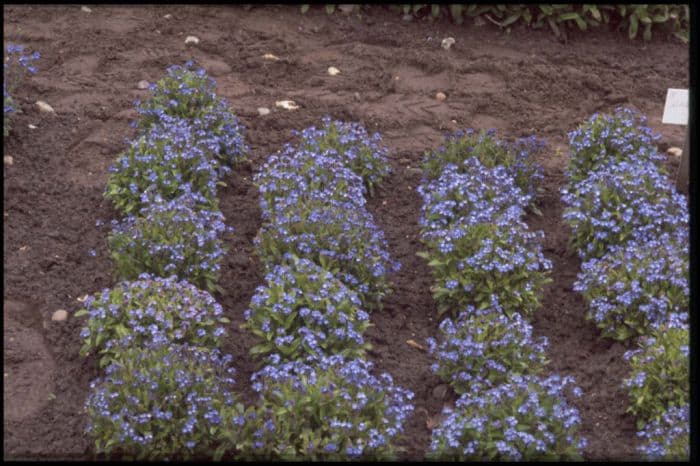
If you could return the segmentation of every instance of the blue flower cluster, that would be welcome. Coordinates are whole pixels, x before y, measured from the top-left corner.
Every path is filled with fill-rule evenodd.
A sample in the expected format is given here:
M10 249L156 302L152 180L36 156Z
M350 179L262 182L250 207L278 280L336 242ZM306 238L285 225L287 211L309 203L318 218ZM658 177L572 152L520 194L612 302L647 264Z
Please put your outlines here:
M208 210L198 207L207 200L200 194L195 192L188 192L170 201L166 201L158 194L147 192L143 194L144 204L137 216L128 216L120 222L112 220L113 228L109 237L109 244L115 264L115 274L119 279L130 280L145 272L164 277L175 275L209 291L216 291L221 261L227 250L220 236L234 230L225 224L223 214L217 210Z
M11 95L14 91L24 75L29 74L35 74L38 68L32 63L40 58L39 52L34 52L30 54L25 54L25 46L17 44L7 44L5 48L4 66L3 73L3 87L4 119L3 123L4 133L4 137L8 136L11 128L10 124L11 114L20 112Z
M566 206L563 217L572 230L572 243L583 260L600 257L608 251L611 246L621 244L630 239L651 239L664 232L673 233L679 230L688 229L688 207L686 198L675 190L669 179L664 175L651 163L632 160L624 160L612 165L606 165L599 170L591 172L587 178L562 190L562 199Z
M344 147L326 142L321 150L306 141L307 145L297 148L288 145L279 154L273 155L254 178L261 192L261 206L264 223L255 239L258 255L266 266L273 267L285 260L288 254L311 260L333 273L351 289L359 294L363 304L368 308L379 306L381 299L389 290L387 275L401 266L390 258L384 236L366 207L362 189L362 177L352 170L351 159L344 158ZM339 122L332 127L345 128ZM306 137L315 133L305 130Z
M580 460L580 451L586 446L586 440L577 436L577 431L581 421L577 409L566 403L563 390L574 381L568 377L551 376L547 378L531 375L527 376L513 375L508 382L493 387L477 386L470 392L462 395L457 401L454 409L444 408L440 425L433 430L429 456L435 459L459 461L511 461L546 460ZM571 393L575 396L581 396L580 389L572 386Z
M251 439L242 449L243 453L252 457L287 460L304 458L309 460L392 459L396 449L391 443L401 432L413 409L411 392L395 385L390 375L384 373L378 377L372 374L373 364L363 359L353 359L337 354L283 363L277 355L271 356L268 365L251 377L254 389L259 392L262 408L251 424L256 430ZM242 425L249 421L240 419Z
M498 305L480 310L469 307L459 315L456 321L446 318L439 324L442 335L442 343L438 344L434 337L427 340L429 351L438 361L432 365L432 370L451 385L458 394L469 393L477 386L493 387L506 382L510 376L517 374L534 374L540 372L546 363L545 352L547 341L546 337L535 339L532 334L532 326L516 312L510 319Z
M150 341L164 338L175 343L185 343L205 348L217 348L226 332L225 326L229 321L223 315L223 309L208 292L200 290L188 282L178 280L175 276L164 278L143 274L133 281L123 281L110 289L105 289L98 295L86 297L85 309L75 315L89 315L87 325L82 329L80 335L85 341L80 354L100 353L102 366L123 358L124 348L146 346Z
M629 109L618 108L613 115L594 115L569 135L571 157L567 171L568 185L562 189L562 198L567 207L562 215L573 231L573 244L584 262L574 287L589 303L588 318L598 325L603 335L620 340L636 338L642 349L625 353L625 359L631 360L632 372L625 384L630 393L630 411L636 415L640 435L649 441L640 451L649 457L682 455L683 444L675 434L688 428L681 416L666 414L687 404L689 393L688 375L689 241L688 226L689 220L687 198L676 192L661 165L663 158L654 145L658 137L646 125L646 118Z
M381 137L378 132L370 136L362 125L358 123L333 120L328 116L324 116L322 120L323 127L319 129L313 126L307 128L300 132L293 132L293 134L300 137L300 148L319 153L330 151L331 156L342 161L345 166L361 177L368 195L373 195L375 187L391 172L387 157L388 149L381 144Z
M119 278L132 278L143 272L165 277L175 275L210 290L215 290L221 260L226 252L220 237L231 229L223 224L224 218L218 208L217 189L218 179L231 170L228 157L240 158L244 150L240 138L243 128L228 128L228 112L213 92L213 83L202 69L193 70L189 61L184 67L176 66L168 68L168 75L151 88L154 94L151 100L139 104L139 118L134 125L142 130L111 168L105 194L126 217L120 222L113 222L114 230L110 236L111 251ZM201 124L205 120L212 124Z
M422 239L430 251L420 254L428 259L437 283L432 289L440 314L473 305L477 307L488 306L494 296L507 314L518 311L529 314L538 306L541 287L549 280L547 273L551 268L551 262L544 257L541 247L542 232L531 232L523 220L526 205L531 201L531 196L523 193L506 167L498 165L490 169L476 155L456 164L452 163L445 165L441 174L433 179L426 174L424 182L418 189L424 200L420 219Z
M244 159L248 149L244 141L245 130L235 115L230 112L225 100L214 93L215 81L206 75L205 69L194 67L194 61L187 61L184 66L174 65L168 68L166 76L150 87L153 94L152 98L145 102L136 101L139 118L133 126L147 133L153 125L166 123L172 117L186 119L191 125L194 131L203 133L215 143L215 154L225 166L232 166Z
M680 313L671 313L666 321L652 327L648 334L639 338L638 343L639 349L627 351L623 357L631 364L631 373L623 385L628 389L630 401L629 411L637 416L639 429L651 422L660 420L670 408L682 406L688 403L690 395L689 374L689 332L687 311Z
M130 142L130 146L115 162L109 169L110 174L104 195L111 200L119 211L127 215L137 212L145 204L142 198L145 191L157 192L160 196L168 200L173 199L188 191L199 192L205 199L203 206L217 207L217 179L231 169L221 165L213 155L215 140L202 130L198 130L186 119L167 116L151 127L148 133L139 136Z
M515 184L533 201L536 192L538 183L543 179L543 168L535 161L535 155L545 147L545 143L534 136L518 139L511 143L497 139L495 130L491 129L477 133L472 128L463 130L459 130L447 136L444 144L435 151L426 153L423 163L425 181L430 181L441 176L446 166L452 164L459 168L464 167L463 163L469 159L475 158L488 168L502 167L512 176Z
M622 161L635 161L642 164L650 163L662 170L661 163L665 158L656 150L656 142L660 139L660 135L654 133L647 125L647 118L630 108L619 107L615 109L612 115L595 113L583 124L569 133L569 146L572 154L565 174L573 185L587 178L592 172L601 170Z
M210 294L196 286L215 291L221 262L226 251L221 236L233 230L226 226L215 195L218 181L245 152L242 128L212 91L213 83L202 70L193 71L190 64L168 68L168 76L152 87L154 98L138 106L140 120L132 124L141 131L110 169L110 177L105 194L126 217L112 222L109 244L117 278L124 280L98 298L89 297L79 315L88 315L88 321L80 336L85 340L81 353L100 352L100 366L108 365L105 377L94 382L87 404L90 417L89 433L95 438L97 452L146 459L178 459L211 454L215 445L217 459L227 449L236 449L225 441L236 429L230 421L244 410L233 402L230 356L220 356L218 348L226 331L223 310Z
M253 180L260 189L263 225L255 239L256 250L267 270L266 285L258 288L245 315L246 325L262 341L251 349L252 353L268 356L262 370L252 376L253 388L261 394L255 413L238 420L237 425L247 433L240 449L244 456L269 459L324 459L391 458L396 450L392 444L413 408L409 402L413 394L394 385L388 373L375 378L370 372L373 366L362 358L367 345L362 334L369 325L369 315L364 309L380 308L382 298L389 290L387 274L399 268L399 264L390 258L383 235L367 209L365 198L388 173L386 150L379 146L379 135L370 138L360 125L323 119L324 129L308 128L302 132L299 146L286 145L279 153L271 156Z
M586 442L578 437L580 421L577 409L566 405L562 388L574 380L554 375L546 379L539 376L545 365L546 338L534 339L531 325L523 318L539 307L538 295L541 287L549 280L545 273L552 267L541 251L542 232L531 232L522 220L527 206L532 205L535 178L542 171L527 161L534 140L520 140L517 151L494 139L492 131L475 136L473 131L448 139L445 147L425 158L423 184L418 189L424 201L420 220L422 239L430 251L421 254L432 268L437 282L433 289L439 313L463 309L454 321L448 317L440 323L442 343L430 337L427 341L429 352L437 359L431 368L461 396L454 409L445 408L439 427L433 429L429 455L436 460L521 460L578 458Z
M582 268L574 285L574 290L582 293L589 305L587 318L597 323L603 336L624 340L637 335L646 335L652 327L664 322L670 313L686 312L689 305L689 259L687 230L683 229L672 234L664 233L655 238L640 241L631 239L619 246L612 246L607 254L599 259L594 258L582 264Z
M288 144L277 154L270 156L260 170L253 177L261 195L260 204L264 221L272 223L280 216L298 204L313 200L339 203L353 209L365 209L366 203L362 188L361 178L336 157L334 152L328 151L322 152L296 148Z
M348 357L361 357L368 346L362 336L369 324L369 314L362 309L359 297L329 272L311 261L289 257L288 263L275 266L265 277L267 285L258 287L249 307L244 314L246 321L245 327L264 341L250 350L255 354L277 353L286 361L292 361L311 356L321 357L339 354Z
M640 453L651 460L662 461L689 461L689 441L688 443L690 421L689 412L689 403L681 406L669 408L660 419L653 421L637 434L645 442L637 449Z
M243 410L232 391L235 372L231 365L231 355L222 355L217 349L207 350L198 347L174 343L162 336L146 343L140 348L132 347L124 350L124 359L107 366L104 376L90 382L91 391L86 403L89 420L87 432L96 438L96 450L110 451L123 457L140 460L182 460L211 455L214 448L219 446L222 431L233 430L232 420L240 416Z

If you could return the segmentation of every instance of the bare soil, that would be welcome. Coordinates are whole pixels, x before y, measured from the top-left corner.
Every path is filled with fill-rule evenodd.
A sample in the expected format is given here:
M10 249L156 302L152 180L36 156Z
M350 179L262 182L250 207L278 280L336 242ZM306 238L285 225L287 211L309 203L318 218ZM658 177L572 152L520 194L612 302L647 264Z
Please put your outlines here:
M536 334L549 336L549 371L574 376L585 393L575 404L581 412L588 460L636 459L635 420L625 411L628 400L621 384L629 369L621 357L626 346L601 338L595 326L585 320L585 302L571 287L581 263L568 243L570 233L563 223L559 191L566 161L566 133L596 111L610 111L617 105L633 106L649 116L651 126L662 135L660 149L683 145L683 127L660 124L667 87L688 88L688 47L671 38L656 36L652 42L630 41L619 31L572 35L565 44L547 32L514 28L508 35L489 24L480 26L421 21L408 22L378 6L365 15L327 15L316 8L301 16L297 7L94 6L89 14L74 6L4 6L4 42L21 43L41 53L37 74L25 80L14 94L23 112L15 117L11 135L4 140L4 153L13 156L14 165L4 167L3 206L4 300L4 459L93 459L92 441L83 434L86 419L83 408L90 380L99 375L95 359L79 357L81 321L71 315L81 307L77 298L114 285L104 232L94 221L115 219L115 213L102 196L108 168L133 132L128 123L135 115L132 101L148 97L135 85L141 80L155 81L164 75L166 67L193 58L217 80L217 89L246 126L251 162L225 180L229 186L220 191L221 207L234 232L226 238L230 248L220 283L225 291L217 296L233 323L224 349L234 355L242 399L251 400L248 378L257 366L247 352L254 338L238 326L256 286L262 284L261 267L253 253L253 238L260 226L258 194L250 178L267 156L293 140L290 131L319 123L323 115L360 122L371 131L379 131L389 149L393 173L370 203L370 209L387 236L390 251L404 266L391 279L394 290L381 312L374 312L367 336L374 348L369 356L378 368L415 393L415 413L406 427L403 460L422 459L430 438L429 423L453 397L430 371L428 354L406 343L409 338L420 344L437 333L437 313L429 289L433 278L424 260L414 254L422 248L418 238L419 197L415 189L421 177L415 170L424 152L440 146L444 133L461 127L496 128L503 138L535 134L550 143L540 160L546 173L538 203L543 216L527 218L532 227L545 230L545 255L554 262L553 282L546 288L542 306L533 319ZM275 100L294 99L302 108L291 112L275 107ZM64 323L50 320L56 309L66 309L71 316ZM46 100L57 113L39 113L34 101ZM451 36L457 41L448 52L440 48L441 39ZM184 45L188 34L201 38L198 46ZM257 107L270 107L270 115L258 116ZM341 70L338 76L327 75L329 65ZM279 62L261 58L267 52L280 58ZM444 103L435 99L438 90L447 94ZM668 159L673 174L679 161Z

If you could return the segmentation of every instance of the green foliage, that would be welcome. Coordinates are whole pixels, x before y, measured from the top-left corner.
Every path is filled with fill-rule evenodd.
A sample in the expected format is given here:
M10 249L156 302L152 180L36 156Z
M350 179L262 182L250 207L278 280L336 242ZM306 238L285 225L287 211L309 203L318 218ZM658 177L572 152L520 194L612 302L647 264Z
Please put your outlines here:
M582 270L574 287L574 291L580 291L589 304L587 318L594 321L601 330L601 335L621 340L647 334L652 327L666 320L670 313L686 312L689 306L689 253L686 233L680 241L668 234L646 241L628 240L623 246L610 251L600 259L592 259L582 265Z
M639 430L651 421L660 420L670 407L680 407L689 402L690 387L689 382L689 336L687 324L687 315L677 314L670 317L668 323L660 326L645 337L640 338L640 349L627 352L624 358L629 360L632 368L629 378L624 381L629 391L630 404L628 411L636 415Z
M479 223L472 225L456 224L446 229L445 240L429 245L431 252L423 254L432 270L436 283L432 288L433 296L436 301L439 315L449 311L454 313L471 305L480 310L493 305L495 299L507 315L517 311L529 317L539 305L539 298L543 286L552 280L547 276L552 264L542 255L539 243L543 234L528 231L527 226L520 222L509 222L503 225L492 223Z
M490 168L501 166L505 168L515 180L515 184L527 195L534 197L538 182L543 178L542 169L536 162L535 156L544 146L543 142L533 137L519 139L511 143L497 139L493 129L477 133L471 129L463 131L458 131L449 136L443 145L435 151L426 153L423 159L424 178L429 181L439 177L447 165L454 164L460 167L464 166L463 161L475 156L485 167Z
M109 366L104 377L93 381L86 405L89 421L86 432L95 440L95 452L114 458L133 460L184 460L211 456L215 448L218 452L231 447L225 444L221 449L221 438L234 439L238 435L237 428L231 421L243 412L242 404L237 403L231 389L234 371L229 365L231 356L221 356L217 350L206 351L198 348L161 342L144 348L125 348L121 360Z
M651 40L653 31L669 31L676 37L687 44L689 37L689 4L668 4L634 5L622 4L612 5L590 4L399 4L389 5L389 9L415 17L427 16L433 20L445 16L450 18L455 24L463 24L466 18L484 18L501 28L507 29L519 23L537 30L546 26L558 37L566 37L568 30L588 31L609 24L626 31L631 40L641 35L645 41ZM326 10L329 14L335 12L335 5L327 5ZM309 10L309 4L301 6L302 14ZM361 5L354 5L355 9L359 9Z
M261 394L255 413L235 420L246 434L237 436L242 439L236 446L244 457L271 460L346 460L350 459L381 460L394 459L399 448L394 444L413 408L408 402L414 394L394 385L391 376L385 373L377 377L370 373L373 364L361 359L346 360L337 355L327 358L292 362L281 364L279 358L273 358L265 368L251 377L254 389Z
M104 196L113 202L116 209L126 215L135 213L146 205L142 197L146 191L156 194L169 201L189 192L197 193L205 198L202 202L202 207L216 208L218 204L217 193L217 181L220 165L214 156L211 145L207 140L199 138L185 119L163 117L160 123L156 124L145 134L134 139L127 150L121 153L110 170Z
M154 124L163 123L164 117L187 120L198 137L211 140L214 154L227 168L244 159L248 149L244 142L244 128L229 110L225 100L217 96L214 91L215 83L202 68L194 69L194 63L190 61L183 66L173 65L167 69L167 75L150 87L153 93L150 99L137 105L139 117L135 123L136 127L142 132L148 131Z
M647 120L645 116L632 109L619 107L611 114L595 114L568 135L571 154L566 174L572 186L588 177L591 173L609 165L624 161L637 163L648 162L655 164L662 173L667 174L662 164L666 158L657 151L656 142L660 139L660 135L653 132L647 125Z
M129 216L117 223L108 238L110 251L115 267L115 276L120 279L134 279L142 273L147 273L162 277L174 275L210 291L216 291L221 262L227 250L220 236L233 229L225 225L223 214L218 210L207 210L198 207L204 199L193 195L184 195L168 202L157 196L152 196L138 215Z
M365 344L362 336L369 324L369 315L361 309L359 297L331 274L308 260L293 258L287 264L276 266L266 277L266 286L258 288L251 301L250 309L245 312L246 322L244 326L263 341L252 347L249 352L258 355L279 354L284 361L292 361L306 357L339 354L348 357L362 357L369 344Z
M455 408L443 408L441 423L432 431L432 440L427 455L429 459L448 461L523 461L580 460L582 451L586 444L585 439L579 436L581 420L577 409L568 404L564 395L566 386L573 382L573 378L554 376L547 378L532 375L528 376L513 375L508 381L494 387L477 386L459 398L455 404ZM579 388L574 386L571 392L576 396L582 395Z
M378 132L370 136L365 128L361 124L333 120L327 116L322 119L323 127L319 129L312 127L306 129L299 133L301 137L300 148L317 154L326 153L336 157L361 178L369 196L373 196L375 187L389 174L390 168L387 156L388 149L381 144L381 137Z
M198 347L213 348L219 347L225 331L223 326L229 322L223 315L223 310L209 293L199 290L187 282L180 282L173 277L166 279L142 275L137 281L121 282L111 289L106 289L98 296L89 296L85 302L85 308L75 313L76 317L88 315L87 323L79 335L85 340L80 352L82 356L95 351L101 355L100 363L103 367L113 362L123 359L124 346L142 347L157 338L163 337L173 343L187 343Z
M333 203L326 199L316 197L299 204L286 206L284 212L277 214L276 221L262 226L254 241L257 254L267 267L283 262L288 254L311 260L335 275L351 289L360 295L363 306L369 309L379 308L382 299L390 290L387 274L399 268L399 264L389 258L383 233L375 224L370 214L364 209L349 210L347 204Z
M500 308L496 307L479 310L469 307L454 322L448 318L442 320L440 327L442 338L439 344L432 337L427 340L429 351L438 361L432 365L432 370L443 380L449 382L458 395L471 392L477 385L484 384L491 387L506 383L513 374L526 375L540 373L546 363L545 353L546 337L535 340L532 336L532 328L519 313L514 313L509 317L503 314Z

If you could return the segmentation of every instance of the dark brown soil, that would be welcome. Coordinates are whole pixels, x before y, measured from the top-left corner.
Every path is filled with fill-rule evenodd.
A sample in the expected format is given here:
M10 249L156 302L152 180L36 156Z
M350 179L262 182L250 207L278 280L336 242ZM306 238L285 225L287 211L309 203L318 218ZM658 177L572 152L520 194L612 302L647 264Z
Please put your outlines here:
M549 150L540 158L546 172L539 204L544 216L528 218L532 226L546 231L545 253L554 262L553 281L546 289L542 307L533 320L537 334L550 337L550 371L575 377L585 393L576 404L583 417L583 433L590 441L584 457L591 460L635 458L635 420L624 412L627 402L621 383L628 370L623 358L624 345L599 338L598 330L584 319L585 303L571 288L581 262L568 246L569 231L562 222L559 196L566 156L566 133L595 111L608 111L618 104L633 106L648 115L652 127L662 134L661 148L683 145L683 127L660 124L666 88L688 86L688 46L657 36L652 43L632 42L616 31L574 36L565 45L546 32L514 29L509 35L487 26L457 26L444 22L407 22L377 6L363 16L328 15L315 9L302 16L294 6L272 7L94 6L88 15L77 6L4 6L4 40L40 51L39 73L25 81L15 94L23 112L15 118L11 136L4 140L4 151L15 163L4 167L4 459L92 459L91 441L82 433L86 420L83 408L90 380L99 374L94 360L78 357L80 321L71 317L65 322L50 321L55 309L79 310L77 298L114 284L105 243L106 232L95 227L95 220L116 217L102 196L107 169L133 133L128 123L134 116L132 100L147 97L135 83L162 77L167 66L194 58L216 78L218 93L226 97L247 128L252 162L227 179L220 195L223 212L236 231L227 238L230 248L221 282L225 291L218 297L233 322L225 349L234 355L243 399L252 397L246 380L256 367L246 352L254 338L237 326L256 286L262 283L261 269L253 253L252 240L260 225L258 196L250 177L267 156L291 140L290 131L318 123L322 115L361 122L371 131L380 131L391 152L392 174L369 207L385 232L392 255L403 263L402 271L391 278L395 292L386 299L384 311L374 313L368 337L375 349L369 354L379 370L390 372L399 384L414 391L416 411L406 430L404 459L422 459L430 437L428 422L450 399L430 370L427 354L405 342L410 339L420 344L437 333L436 310L430 294L431 272L418 256L419 174L414 172L424 151L439 146L444 132L462 127L496 128L502 136L513 137L534 134L549 141ZM302 107L294 112L276 108L275 100L293 99ZM39 113L33 102L44 99L57 110L55 115ZM440 48L441 39L451 36L457 41L448 52ZM197 47L183 44L187 34L202 39ZM272 114L258 117L257 107L270 107ZM277 54L279 62L261 59L264 53ZM342 72L333 78L326 71L331 65ZM448 95L445 102L435 100L437 90Z

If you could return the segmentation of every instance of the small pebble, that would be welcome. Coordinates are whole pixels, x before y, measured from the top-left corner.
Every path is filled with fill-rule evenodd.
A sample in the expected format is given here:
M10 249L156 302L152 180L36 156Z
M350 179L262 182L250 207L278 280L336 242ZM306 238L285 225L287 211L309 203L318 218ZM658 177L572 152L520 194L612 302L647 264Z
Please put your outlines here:
M278 61L281 59L275 55L270 53L267 53L263 55L262 58L268 60Z
M439 101L445 101L447 97L443 92L437 92L435 96L435 98Z
M185 40L185 44L197 44L201 41L200 40L198 37L194 36L187 36Z
M330 66L327 70L328 74L332 76L338 75L340 72L338 68Z
M359 93L360 92L355 92L354 95L355 100L359 102L361 101L361 97Z
M50 105L43 101L38 101L37 100L36 105L39 109L41 112L50 113L55 113L55 111Z
M162 17L166 19L170 19L172 18L172 14L167 14Z
M4 159L4 165L8 166L12 166L13 164L13 157L8 155L5 155L3 159Z
M681 148L675 147L671 147L667 149L667 154L668 154L675 157L681 157L683 152Z
M407 158L401 158L400 160L399 158L399 163L402 164L409 164L410 162L411 161Z
M83 6L81 7L81 11L82 11L86 13L91 13L92 11L89 7L85 6Z
M271 113L270 109L265 107L259 107L258 109L257 107L257 111L259 115L260 116L265 116Z
M32 124L28 124L28 128L34 130L38 128L38 127Z
M56 311L52 314L51 320L54 321L64 321L66 320L68 316L68 312L66 310L60 309Z
M407 167L405 170L406 173L410 175L422 175L422 169L418 168L411 167Z
M142 80L137 83L137 88L141 90L145 90L148 89L149 85L149 82L145 80Z
M456 42L454 38L450 37L446 37L448 38L443 39L441 43L442 48L446 50L449 50L454 43Z

